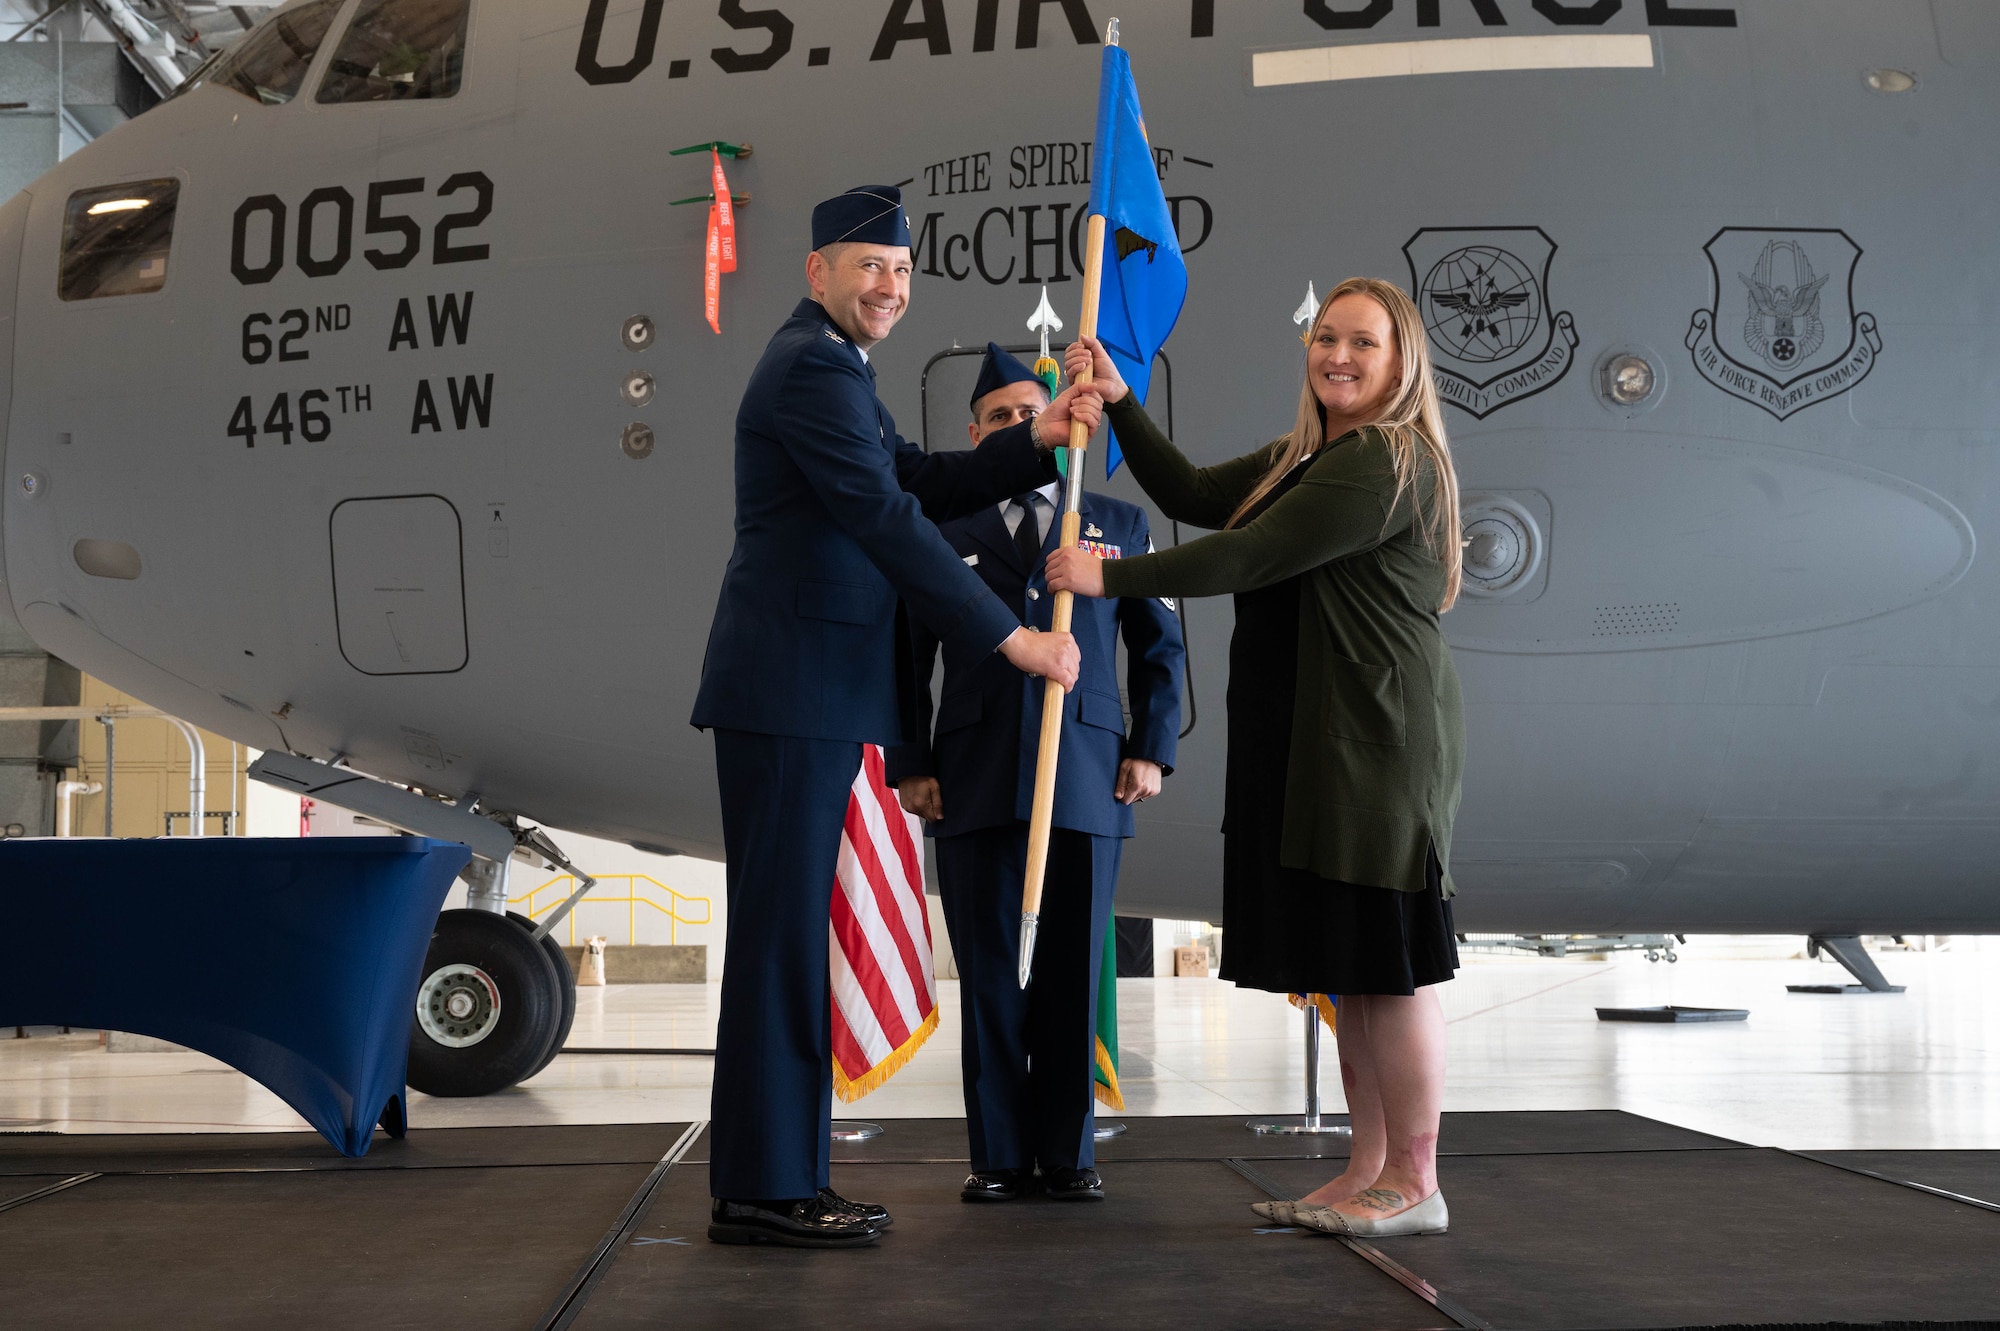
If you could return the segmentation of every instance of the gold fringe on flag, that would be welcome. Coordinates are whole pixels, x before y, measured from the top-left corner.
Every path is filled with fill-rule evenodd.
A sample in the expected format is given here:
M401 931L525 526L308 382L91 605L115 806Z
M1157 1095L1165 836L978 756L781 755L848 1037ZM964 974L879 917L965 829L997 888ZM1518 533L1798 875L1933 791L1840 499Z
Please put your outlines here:
M1044 383L1052 398L1060 392L1061 365L1051 357L1044 355L1035 362L1032 372Z
M1327 994L1302 995L1293 993L1288 995L1288 1000L1294 1007L1303 1011L1310 1002L1319 1012L1329 1033L1336 1032L1336 1005Z
M1109 1052L1100 1038L1094 1042L1096 1068L1099 1076L1105 1080L1093 1082L1096 1099L1110 1109L1123 1112L1126 1108L1119 1085L1117 1071L1111 1060Z
M849 1080L841 1068L837 1058L833 1060L833 1090L844 1103L853 1103L881 1086L910 1060L937 1028L939 1016L938 1009L934 1008L917 1030L898 1048L858 1079Z

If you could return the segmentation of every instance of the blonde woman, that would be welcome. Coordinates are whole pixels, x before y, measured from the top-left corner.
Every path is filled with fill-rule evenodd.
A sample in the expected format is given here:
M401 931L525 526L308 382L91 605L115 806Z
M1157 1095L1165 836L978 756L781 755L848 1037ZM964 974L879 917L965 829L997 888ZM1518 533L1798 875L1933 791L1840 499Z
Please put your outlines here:
M1222 977L1266 991L1339 994L1338 1046L1354 1138L1346 1171L1297 1203L1257 1203L1260 1216L1334 1233L1377 1235L1443 1232L1448 1214L1435 1177L1446 1033L1435 987L1457 969L1448 862L1464 752L1460 685L1438 622L1460 590L1458 491L1420 316L1405 292L1385 281L1355 277L1336 286L1319 309L1305 352L1306 375L1293 431L1262 449L1210 468L1193 467L1130 397L1113 363L1093 339L1068 349L1071 375L1090 365L1133 475L1166 516L1216 533L1154 554L1106 562L1077 550L1058 550L1048 561L1048 586L1090 596L1235 596L1236 622L1229 656Z

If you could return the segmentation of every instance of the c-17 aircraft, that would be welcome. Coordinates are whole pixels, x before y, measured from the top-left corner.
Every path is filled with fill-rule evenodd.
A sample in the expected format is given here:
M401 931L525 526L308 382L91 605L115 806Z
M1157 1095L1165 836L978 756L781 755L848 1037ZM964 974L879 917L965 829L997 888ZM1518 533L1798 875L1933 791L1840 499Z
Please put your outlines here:
M905 433L953 447L983 343L1017 342L1041 291L1076 312L1103 0L294 0L193 76L179 95L68 159L0 209L5 606L41 647L147 702L268 753L296 787L414 788L441 817L506 832L514 818L693 856L721 854L711 742L687 722L732 527L732 418L761 346L801 294L811 204L858 183L902 183L917 238L913 308L874 360ZM1975 538L2000 503L2000 258L1990 228L2000 189L1989 129L2000 121L2000 12L1972 0L1133 0L1119 12L1192 285L1148 405L1197 461L1234 457L1287 429L1299 387L1301 295L1358 272L1403 282L1425 311L1463 486L1468 594L1444 619L1467 695L1469 762L1452 861L1461 929L1508 932L1956 933L2000 930L2000 587ZM1218 918L1228 604L1188 602L1190 733L1126 855L1121 912ZM721 277L720 335L703 318L706 204L716 143L739 206L740 268ZM431 1084L474 1090L514 1081L548 1049L501 1057L470 1027L429 1063ZM1162 542L1198 536L1155 517Z

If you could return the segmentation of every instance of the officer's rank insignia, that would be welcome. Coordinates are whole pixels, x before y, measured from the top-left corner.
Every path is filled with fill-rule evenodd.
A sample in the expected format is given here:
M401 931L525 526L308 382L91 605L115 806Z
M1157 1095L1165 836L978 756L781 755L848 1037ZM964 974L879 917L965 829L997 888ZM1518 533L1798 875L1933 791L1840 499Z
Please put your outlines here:
M1100 559L1116 560L1122 558L1122 550L1120 546L1104 543L1100 541L1084 539L1078 542L1077 548ZM1095 534L1101 536L1102 532L1093 527L1091 531Z
M1094 524L1088 524L1085 529L1084 536L1095 539L1103 537L1103 532Z
M845 345L845 339L843 338L830 327L823 327L823 334L829 339L841 345Z

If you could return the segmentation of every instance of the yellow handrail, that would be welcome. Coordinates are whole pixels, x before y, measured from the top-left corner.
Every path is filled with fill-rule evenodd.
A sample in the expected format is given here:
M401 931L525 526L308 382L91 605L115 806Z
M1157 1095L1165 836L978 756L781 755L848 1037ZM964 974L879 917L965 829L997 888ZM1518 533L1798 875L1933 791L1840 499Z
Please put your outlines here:
M599 887L577 904L584 905L628 904L628 943L636 944L637 907L641 904L668 916L671 941L677 944L679 924L704 925L712 923L712 902L710 898L683 894L647 874L611 874L598 876ZM556 909L575 890L576 879L563 873L521 895L509 898L509 905L522 907L529 918L538 918ZM603 893L604 886L622 881L628 885L625 896L610 896ZM570 945L576 945L576 911L571 911L566 920ZM553 898L538 906L535 900L545 892L554 892ZM665 897L664 905L657 896L646 894L644 888L654 889ZM702 913L698 918L692 916L691 909L699 905ZM684 903L690 910L683 914Z

